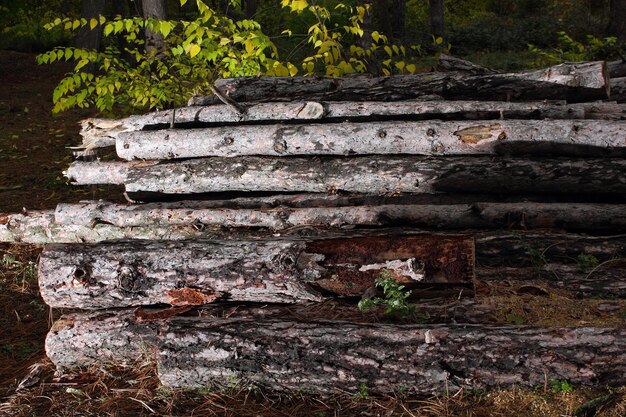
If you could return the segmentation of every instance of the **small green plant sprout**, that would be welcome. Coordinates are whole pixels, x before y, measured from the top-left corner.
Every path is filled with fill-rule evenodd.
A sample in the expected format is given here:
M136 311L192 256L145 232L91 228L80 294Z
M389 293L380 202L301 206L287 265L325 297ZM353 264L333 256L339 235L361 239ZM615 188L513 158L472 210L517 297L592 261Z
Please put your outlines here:
M569 381L565 380L562 380L554 379L550 381L551 392L556 394L557 393L567 393L572 391L573 390L573 386Z
M359 400L368 400L369 398L369 394L367 389L367 385L365 383L361 383L360 387L357 393L356 394L356 398Z
M395 279L389 270L383 270L380 275L375 281L375 286L383 289L384 298L376 297L362 299L358 304L359 310L363 311L373 307L382 305L387 306L386 314L394 314L402 317L415 316L415 306L406 302L411 294L411 290L405 290L405 286L399 284Z
M581 272L589 271L597 267L600 263L598 259L593 255L582 253L577 256L577 269Z

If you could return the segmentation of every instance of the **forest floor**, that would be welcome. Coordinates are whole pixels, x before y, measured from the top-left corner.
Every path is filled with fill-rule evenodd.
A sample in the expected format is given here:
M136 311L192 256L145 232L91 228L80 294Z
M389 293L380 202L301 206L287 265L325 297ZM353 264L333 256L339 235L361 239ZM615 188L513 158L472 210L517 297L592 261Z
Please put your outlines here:
M143 363L124 369L90 369L71 375L55 376L52 364L44 357L44 338L51 324L62 312L49 309L39 296L36 269L39 248L34 245L0 245L0 416L179 416L195 415L246 416L393 416L543 416L614 417L626 415L626 388L576 387L565 381L546 381L542 386L495 391L447 392L426 398L378 397L361 392L323 400L301 394L276 397L257 391L237 390L210 392L171 391L159 387L153 364ZM66 148L80 142L78 120L91 116L88 111L67 112L58 116L51 115L52 89L70 67L62 65L41 67L36 65L34 55L0 51L0 158L0 212L53 208L59 203L103 198L122 202L120 187L70 187L61 174L71 161L71 151ZM538 325L603 325L620 326L626 323L626 300L580 300L566 291L538 291L537 295L519 291L515 284L504 284L479 291L478 297L486 297L497 306L493 322ZM16 387L34 364L40 367L39 379L30 388L16 392Z

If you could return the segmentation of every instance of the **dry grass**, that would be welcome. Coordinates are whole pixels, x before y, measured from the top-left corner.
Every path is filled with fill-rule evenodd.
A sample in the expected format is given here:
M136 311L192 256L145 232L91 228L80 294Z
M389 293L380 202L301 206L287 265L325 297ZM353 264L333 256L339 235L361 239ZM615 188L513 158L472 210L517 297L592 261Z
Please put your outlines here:
M428 398L403 398L400 392L393 396L371 396L364 392L357 395L340 394L329 398L321 398L298 394L278 396L269 396L260 391L234 388L219 392L170 390L159 387L153 364L143 363L122 369L91 369L84 372L52 379L52 365L47 363L44 372L46 381L29 391L19 392L5 399L0 405L2 415L19 417L34 416L220 416L374 416L479 417L486 416L519 417L619 417L626 415L626 388L615 390L596 390L581 388L565 392L556 391L549 385L532 389L515 388L493 392L466 392L446 393ZM605 400L590 414L581 413L583 405L596 398Z

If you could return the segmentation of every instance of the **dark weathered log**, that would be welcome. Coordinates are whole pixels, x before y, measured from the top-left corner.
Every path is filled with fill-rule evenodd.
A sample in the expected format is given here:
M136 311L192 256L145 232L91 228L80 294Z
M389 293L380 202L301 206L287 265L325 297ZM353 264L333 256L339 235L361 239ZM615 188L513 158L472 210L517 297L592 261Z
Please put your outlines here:
M157 360L160 380L165 386L198 388L205 387L223 387L234 384L259 387L275 391L305 391L310 393L333 394L339 392L355 393L363 386L373 393L392 393L401 388L412 394L443 391L450 389L542 384L551 379L567 380L575 384L618 385L626 383L626 328L545 328L502 326L406 326L333 322L298 323L275 321L224 320L209 322L193 319L176 319L160 333Z
M510 282L532 280L540 280L550 287L563 289L568 291L578 298L626 298L626 261L609 263L596 269L589 267L584 267L574 264L569 265L540 262L532 267L508 267L504 266L492 267L476 267L476 278L480 281L506 281Z
M580 262L579 258L581 255L594 257L599 263L616 259L626 258L626 236L622 235L610 236L592 236L568 234L507 231L509 232L484 232L475 234L476 244L476 265L484 267L534 267L540 270L550 263L575 265Z
M607 69L609 76L611 79L623 77L626 77L626 60L618 60L616 61L611 61L607 62Z
M611 79L611 94L612 98L618 102L626 102L626 77Z
M290 239L259 241L128 242L94 245L54 245L46 247L42 253L39 268L40 291L44 300L52 307L105 308L165 303L178 306L207 304L219 299L255 302L293 302L322 299L318 289L337 295L360 296L370 287L383 270L388 270L400 281L409 284L430 284L439 283L473 286L473 238L460 235L413 235L415 236L372 237L320 240Z
M337 101L391 101L417 98L432 95L439 96L446 99L517 100L567 99L570 103L608 98L609 83L604 62L560 64L546 69L508 74L469 75L465 73L432 73L383 77L355 76L338 79L327 79L303 77L248 77L218 80L215 85L221 91L237 102L256 101L328 100ZM189 101L188 105L208 105L220 102L215 96L209 97L194 97Z
M567 154L574 149L579 156L581 146L586 156L601 154L608 156L626 156L626 126L623 122L550 120L546 121L442 122L435 121L421 122L394 121L382 122L294 125L268 125L223 127L183 130L160 130L122 133L117 137L116 148L118 156L126 160L141 159L166 159L217 156L224 157L258 155L279 156L302 155L357 155L380 154L453 155L496 154L500 148L508 149L510 154L519 149L525 153L532 153L534 149L539 149L542 156L548 148L555 154Z
M119 240L184 240L198 238L212 239L227 237L228 233L224 233L218 228L212 228L197 224L162 226L153 225L132 227L120 227L96 221L86 225L55 224L53 211L42 211L34 212L0 215L0 242L15 242L36 244L55 243L83 243Z
M469 61L443 53L441 53L438 60L437 69L441 71L457 71L475 75L496 74L498 73L498 71L478 65Z
M179 308L138 308L133 310L123 309L65 314L55 322L46 338L46 352L59 371L73 368L112 364L119 365L131 365L139 361L155 361L158 330L172 317L177 317ZM319 319L339 319L343 318L358 322L370 322L378 319L378 315L369 310L361 313L355 304L334 301L322 304L308 303L288 307L283 305L248 305L221 303L196 308L183 314L192 317L201 317L205 320L211 321L225 318L252 319L259 321L270 319L276 319L294 321L307 321ZM416 306L423 321L442 323L484 323L493 322L495 318L495 306L488 301L457 297L453 300L421 300Z
M534 193L613 195L623 196L626 192L626 159L560 159L482 158L456 157L442 158L377 156L376 157L324 158L319 159L251 157L196 159L170 163L148 162L73 162L65 174L76 184L125 184L127 193L142 191L179 194L231 191L316 192L328 192L395 193L482 192L507 194Z

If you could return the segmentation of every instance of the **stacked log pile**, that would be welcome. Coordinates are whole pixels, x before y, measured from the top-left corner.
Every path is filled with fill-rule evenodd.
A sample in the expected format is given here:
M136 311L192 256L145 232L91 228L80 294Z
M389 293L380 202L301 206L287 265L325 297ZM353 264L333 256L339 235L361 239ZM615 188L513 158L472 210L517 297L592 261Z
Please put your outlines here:
M482 387L543 383L547 379L565 379L578 384L626 384L626 329L618 327L534 327L490 324L490 305L470 299L477 282L544 280L547 286L564 289L580 297L626 297L626 105L606 100L613 88L609 73L622 71L620 64L591 63L565 64L538 71L503 75L444 55L439 73L378 78L358 76L339 79L297 78L250 78L217 80L214 97L193 97L188 107L117 120L90 119L83 123L83 142L66 174L77 185L124 184L129 206L100 201L59 205L55 210L0 215L0 241L45 243L39 267L40 294L51 307L93 310L64 316L52 328L46 341L47 354L60 369L110 362L129 363L141 357L155 359L162 384L173 387L255 385L276 391L355 392L365 384L370 392L387 393L400 389L413 393L436 392L446 387ZM363 323L355 301L375 293L374 280L385 271L422 298L445 293L470 295L449 307L422 299L417 307L429 315L430 324ZM288 305L322 306L330 300L334 303L332 315L290 315ZM116 160L88 160L114 146ZM579 267L582 258L596 261L592 270Z

